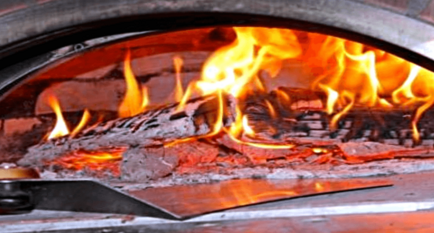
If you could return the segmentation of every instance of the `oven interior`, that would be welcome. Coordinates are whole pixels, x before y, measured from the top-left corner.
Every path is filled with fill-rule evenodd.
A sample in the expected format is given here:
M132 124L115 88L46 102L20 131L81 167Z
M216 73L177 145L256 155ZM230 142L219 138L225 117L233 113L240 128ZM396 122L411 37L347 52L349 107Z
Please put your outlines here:
M47 199L63 185L65 194L74 182L93 180L107 188L102 191L93 182L82 186L83 190L92 190L104 197L104 203L123 198L117 193L111 196L107 190L114 189L142 201L143 209L135 210L129 198L122 202L127 208L113 208L114 212L177 219L189 218L219 210L270 201L328 193L330 202L364 206L366 198L391 195L391 189L406 190L409 181L427 178L434 168L433 156L434 130L431 124L434 80L430 62L406 50L369 37L332 29L305 28L294 23L292 27L253 25L226 25L178 30L136 32L92 39L50 51L51 57L3 86L0 102L0 143L2 168L7 169L19 167L37 170L40 177L33 181L24 181L18 190L33 190L37 186L48 189L35 199ZM414 195L405 190L398 198L401 210L407 208ZM76 211L89 208L87 201L84 207L54 207L50 204L40 209ZM327 213L320 195L305 199L317 203L316 207ZM427 195L427 184L419 181L417 189L420 197ZM286 206L302 208L304 200L286 200ZM287 217L293 213L282 208L276 216ZM79 202L96 197L76 194ZM231 219L243 210L236 209L228 213ZM104 212L108 209L90 208L89 212ZM390 203L382 203L385 210L394 209ZM421 209L429 209L433 205L427 202ZM254 218L270 215L266 210ZM371 190L356 190L377 187L378 193ZM342 192L352 190L351 198ZM16 189L9 184L1 188ZM354 213L347 208L342 213ZM51 182L59 184L50 189Z

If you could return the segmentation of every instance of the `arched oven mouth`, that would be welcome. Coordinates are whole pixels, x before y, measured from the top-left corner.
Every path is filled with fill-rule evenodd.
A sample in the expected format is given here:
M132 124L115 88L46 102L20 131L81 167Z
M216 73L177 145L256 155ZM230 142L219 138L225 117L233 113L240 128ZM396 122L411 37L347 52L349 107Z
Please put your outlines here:
M4 95L2 102L5 161L56 173L60 177L95 177L132 182L147 182L171 175L175 171L194 175L198 170L227 172L231 167L268 166L275 168L297 165L322 164L346 165L385 160L399 160L403 158L424 159L431 158L430 102L430 71L372 46L327 34L290 28L250 26L207 27L170 31L137 32L92 39L52 51L50 59L30 68L31 72L17 79L19 83ZM342 172L341 177L358 177L358 173ZM339 35L341 30L321 29ZM307 176L325 177L314 173ZM372 175L380 172L372 168ZM353 38L363 37L352 33ZM364 41L374 40L364 36ZM241 173L238 178L248 178ZM390 172L400 172L391 168Z
M21 211L33 208L76 211L127 213L174 219L184 219L218 210L280 199L358 189L390 186L397 181L396 174L431 172L434 168L434 129L432 124L434 96L434 66L430 56L413 47L343 28L300 20L249 14L184 12L180 13L128 17L112 20L101 20L40 34L26 40L16 40L7 47L0 47L0 74L1 110L0 161L5 169L30 169L31 179L0 182L0 189L9 195L12 191ZM63 203L68 201L67 192L77 192L78 198L94 200L95 195L82 195L72 186L107 196L99 200L105 205L118 197L126 206L121 208L95 208L87 202L64 208L47 203L45 196ZM192 199L208 191L212 193L206 205L196 207L192 200L174 206L163 201L178 192ZM211 204L223 195L210 187L228 191L225 203ZM240 197L234 189L244 189L246 197ZM55 192L62 188L62 198Z

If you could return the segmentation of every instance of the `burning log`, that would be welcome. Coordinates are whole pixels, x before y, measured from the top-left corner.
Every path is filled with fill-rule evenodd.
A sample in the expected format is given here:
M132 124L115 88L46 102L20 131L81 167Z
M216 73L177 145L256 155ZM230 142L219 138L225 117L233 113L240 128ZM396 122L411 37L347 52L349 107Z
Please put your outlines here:
M370 141L379 142L387 144L407 146L417 146L420 144L433 146L434 142L434 126L432 119L434 115L434 109L428 109L418 123L418 126L421 130L421 142L414 141L412 137L413 133L411 128L412 116L416 106L404 108L371 108L360 106L355 106L337 122L337 128L332 130L329 124L332 116L327 115L324 111L327 99L325 93L311 90L294 88L279 88L267 94L257 95L253 95L245 101L243 112L248 118L249 126L256 132L255 136L273 140L279 139L283 140L296 138L303 142L328 143L341 143L355 140L359 141Z
M18 163L24 166L38 164L41 159L52 160L58 157L78 150L95 151L119 147L124 147L128 148L141 147L161 146L174 140L202 136L211 133L218 118L219 104L218 98L214 96L205 96L188 101L181 111L178 104L172 104L157 108L132 117L125 118L121 118L95 125L86 129L74 137L63 137L48 141L28 148L28 153ZM235 118L234 102L230 96L223 99L223 125L228 126Z
M324 93L302 89L280 88L269 93L248 95L239 102L241 111L248 119L248 125L254 130L254 135L242 134L235 140L223 132L205 140L191 140L206 135L213 131L219 109L218 99L214 96L206 96L188 101L182 111L178 110L179 104L167 105L132 117L116 119L90 127L74 137L62 137L31 147L25 157L19 161L19 165L40 165L40 160L49 161L78 150L95 151L109 151L115 148L126 148L117 161L120 171L120 179L126 181L144 182L167 176L174 172L197 171L200 164L209 164L215 168L218 164L251 165L260 165L283 161L287 165L296 165L301 163L318 164L328 163L339 164L349 164L396 158L422 158L434 157L434 153L428 149L409 149L402 146L386 146L381 143L366 142L346 143L341 142L359 138L357 131L376 131L377 139L363 133L361 137L367 140L383 140L385 133L379 130L397 129L402 130L409 130L409 124L391 122L386 119L401 117L405 120L409 110L398 109L369 111L365 108L355 108L344 117L337 131L331 132L328 125L330 118L323 110L325 105L326 97ZM230 126L235 120L235 101L228 97L224 101L223 126ZM334 136L337 132L346 130L346 138ZM323 134L313 135L311 131L319 131ZM430 124L430 121L420 121L424 124ZM369 127L363 125L370 121ZM186 142L181 141L188 138Z

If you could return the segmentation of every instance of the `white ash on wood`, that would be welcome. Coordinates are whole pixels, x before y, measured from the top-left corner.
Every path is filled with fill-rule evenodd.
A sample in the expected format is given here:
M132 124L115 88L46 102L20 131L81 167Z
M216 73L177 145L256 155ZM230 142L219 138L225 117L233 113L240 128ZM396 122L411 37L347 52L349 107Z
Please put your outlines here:
M120 179L129 182L145 182L151 180L155 180L172 174L176 170L178 166L195 167L213 162L219 154L219 148L213 145L203 142L192 140L193 141L184 142L171 145L142 148L131 148L124 152L121 167L121 175Z
M20 165L27 166L38 164L41 159L50 160L77 150L96 151L101 148L120 147L132 148L133 147L145 147L161 145L179 139L202 136L212 132L213 127L217 120L217 115L219 106L217 97L213 96L206 96L199 98L189 100L183 109L177 110L179 104L173 104L150 110L141 114L132 117L116 119L87 128L73 138L67 136L41 143L32 147L28 148L28 153L19 162ZM234 101L231 96L224 99L224 110L223 125L228 127L233 121L235 116Z
M251 94L240 101L242 113L247 114L250 126L257 132L255 136L240 135L244 143L236 142L223 133L216 135L211 138L196 140L191 139L209 134L216 120L217 102L216 97L208 96L190 100L184 111L177 111L177 105L173 104L149 111L134 117L113 120L87 129L74 138L65 137L47 142L30 148L28 154L20 161L21 165L36 165L41 158L51 159L77 149L96 150L106 147L126 147L121 165L122 174L119 178L124 181L145 182L176 174L203 173L239 167L292 168L329 164L331 168L345 164L351 164L357 167L360 163L389 159L428 159L434 157L434 153L429 149L423 147L415 148L407 148L403 146L386 146L382 143L374 142L345 142L334 139L328 127L329 116L322 112L325 99L324 93L300 89L281 88L268 94ZM408 114L404 110L370 112L362 108L355 108L356 113L351 112L341 120L352 124L342 124L341 128L348 127L350 134L353 127L364 130L356 120L379 121L379 125L395 124L403 129L402 123L390 123L385 120L390 115ZM235 117L234 102L229 96L225 101L224 125L228 127ZM321 137L310 137L310 122L315 123L315 127L322 126L328 141ZM259 148L251 143L273 145L293 145L286 148ZM180 142L172 143L178 139L189 139ZM298 133L306 132L307 136ZM376 127L368 129L374 131Z
M404 108L397 107L388 109L380 108L371 108L360 106L355 106L338 121L336 129L331 130L329 123L332 117L326 114L324 110L327 98L325 94L321 92L306 89L281 87L267 94L259 94L251 95L245 100L243 114L248 116L249 124L260 137L268 138L269 140L295 138L305 141L326 141L332 143L338 143L352 141L372 141L390 144L408 146L420 146L425 147L434 145L434 108L428 109L418 123L422 140L418 142L412 140L413 134L411 128L412 117L417 105Z
M156 179L170 175L177 166L179 162L179 155L166 151L163 147L157 146L159 147L137 148L131 148L124 152L121 167L121 180L132 182L145 182L151 180L156 180Z
M296 165L298 166L291 165L276 167L259 166L253 167L225 167L225 169L213 169L206 173L202 172L178 173L160 179L155 181L142 183L121 183L118 181L113 181L113 185L119 187L123 190L129 190L142 189L148 187L160 187L189 184L208 183L234 179L320 179L332 179L374 177L381 176L381 177L399 174L421 173L434 170L434 159L420 160L412 160L392 159L390 160L374 161L361 164L350 165L346 164L338 165L323 164L325 165L312 164Z
M402 146L388 145L383 143L369 142L348 142L339 144L339 147L344 155L346 160L353 162L358 162L360 163L368 161L381 160L399 158L434 158L434 149L430 148L406 148Z

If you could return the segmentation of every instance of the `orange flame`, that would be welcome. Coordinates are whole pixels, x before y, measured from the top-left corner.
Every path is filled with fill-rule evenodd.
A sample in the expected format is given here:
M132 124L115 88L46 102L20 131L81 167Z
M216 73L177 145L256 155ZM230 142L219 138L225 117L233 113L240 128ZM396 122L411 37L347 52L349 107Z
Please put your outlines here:
M56 121L55 126L51 132L49 134L48 139L52 139L64 136L69 135L70 133L69 129L63 116L61 108L59 103L56 97L51 95L48 98L48 100L49 104L56 116ZM87 109L84 112L82 117L79 123L73 130L71 134L71 138L72 137L74 136L86 125L90 118L90 114Z
M306 62L312 66L319 66L329 67L328 71L323 73L314 83L314 88L322 89L328 95L326 112L333 115L331 124L331 128L335 127L340 118L355 106L376 107L391 108L395 106L406 106L423 102L420 107L416 107L416 113L412 122L413 136L415 140L419 140L419 133L416 125L421 116L428 108L432 106L432 80L434 77L433 73L426 70L411 63L380 50L369 47L359 43L329 36L314 34L309 34L312 41L321 41L319 48L315 48L315 44L311 44L318 52L313 56L305 56L311 60ZM419 96L414 90L419 89ZM422 70L425 75L420 75Z
M283 30L271 28L262 28L234 27L237 37L233 43L217 50L205 63L202 72L201 80L195 83L195 87L201 91L204 95L222 93L229 94L237 98L241 96L249 89L264 91L265 88L259 78L258 73L262 70L266 71L272 77L276 76L281 68L282 60L298 56L301 52L301 48L294 33L289 30ZM236 106L237 112L236 122L232 124L228 132L235 141L242 128L245 133L253 135L253 130L248 125L246 119L240 113L240 107ZM268 105L271 114L275 116L275 111L273 107ZM214 132L221 131L222 123L219 127L215 126ZM220 109L223 109L223 102L220 100ZM218 118L222 119L222 115ZM288 148L288 146L283 147Z
M77 134L82 130L89 120L90 118L90 114L88 110L86 108L83 113L83 115L79 123L76 127L71 133L71 137L73 137Z
M60 105L56 97L51 95L48 98L49 104L50 106L53 110L56 116L56 121L55 126L48 136L48 139L52 139L68 135L69 134L69 130L64 119Z
M202 74L202 79L197 84L198 88L205 94L216 93L219 89L235 97L239 97L243 92L244 87L248 84L256 81L258 72L262 69L269 71L271 76L276 75L276 70L280 70L280 65L282 60L298 56L301 52L301 48L294 33L289 30L283 30L271 28L250 28L234 27L237 37L236 41L229 45L218 49L205 63Z
M243 121L243 128L245 133L250 136L254 136L255 133L253 129L249 126L248 122L248 118L247 115L244 115L243 118L242 123Z
M210 133L203 137L210 137L224 131L234 141L240 144L261 148L278 149L291 149L296 145L291 143L267 144L245 141L242 135L255 136L255 128L249 125L249 118L241 110L243 97L248 93L266 92L266 85L262 82L264 73L273 79L279 74L285 62L302 61L306 68L316 74L315 80L311 80L311 89L323 91L327 96L323 111L330 115L330 130L336 129L339 120L355 107L376 108L412 107L415 111L410 126L413 131L413 137L417 142L422 137L417 125L426 110L434 104L434 73L383 51L355 42L330 36L308 33L299 39L301 33L287 29L250 27L235 27L236 38L234 42L215 51L205 62L199 80L191 83L184 92L181 77L183 59L177 55L173 59L176 76L176 85L173 94L178 103L178 110L182 109L194 92L204 95L214 95L218 100L218 113ZM127 51L124 64L124 74L126 82L126 94L119 108L119 117L129 117L144 112L149 102L147 90L138 83L131 68L131 52ZM119 161L122 152L85 152L81 151L63 159L60 163L75 169L81 169L86 164L95 164L96 169L102 166L98 161ZM70 134L63 117L59 104L55 97L49 97L50 104L57 117L56 125L49 136L50 139ZM223 126L224 98L227 94L233 96L237 101L235 122L227 128ZM81 130L89 119L89 113L85 110L82 120L70 135L74 136ZM272 103L266 100L265 103L271 116L276 118L278 113ZM276 90L277 95L289 104L292 97L280 90ZM312 152L318 154L328 153L327 149L313 147ZM315 188L322 190L322 186L318 184ZM308 42L303 45L301 41Z
M181 78L181 70L183 65L183 61L181 57L179 56L175 56L173 59L176 75L176 79L175 94L174 94L176 102L180 102L181 101L184 94L183 95L183 90Z
M407 79L405 81L401 86L392 93L392 98L393 102L397 104L416 98L411 89L411 86L419 73L420 69L421 69L419 66L413 65Z
M339 95L336 91L329 87L321 84L318 84L319 87L325 91L328 97L327 100L326 109L327 107L326 111L328 114L332 114L334 111L335 105L338 100L339 96Z
M146 108L149 102L148 94L146 87L140 87L132 70L131 63L131 53L128 49L125 59L124 64L124 75L126 83L127 89L126 87L126 92L123 100L119 107L119 117L128 117L136 115L143 112Z
M416 112L411 126L414 133L414 138L418 141L419 135L416 124L422 115L432 104L434 97L431 93L434 89L431 84L427 85L434 77L433 73L429 72L402 59L374 48L355 42L335 37L311 33L307 34L308 45L301 46L296 32L286 29L249 27L235 27L236 40L232 43L215 51L206 61L203 68L200 80L189 85L180 105L182 107L192 92L199 91L205 95L222 93L231 95L238 99L249 91L265 91L264 85L259 77L260 71L265 71L272 77L278 75L283 63L291 59L296 58L305 62L310 70L323 70L318 75L317 79L312 82L312 88L322 90L328 95L324 111L332 116L330 124L330 129L334 130L341 117L345 115L355 106L390 108L415 104ZM227 131L234 140L238 138L241 132L251 135L255 134L249 126L238 105L236 120ZM277 114L270 102L266 102L270 113L274 118ZM278 95L289 102L290 97L283 92L277 91ZM215 126L214 132L221 130L221 124ZM419 74L424 70L424 78Z

